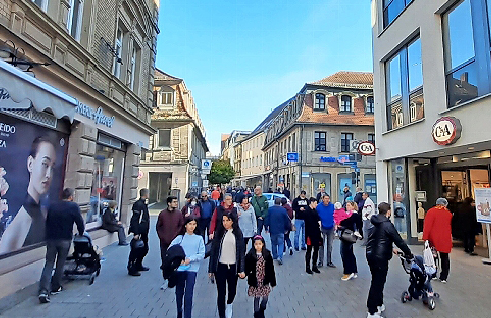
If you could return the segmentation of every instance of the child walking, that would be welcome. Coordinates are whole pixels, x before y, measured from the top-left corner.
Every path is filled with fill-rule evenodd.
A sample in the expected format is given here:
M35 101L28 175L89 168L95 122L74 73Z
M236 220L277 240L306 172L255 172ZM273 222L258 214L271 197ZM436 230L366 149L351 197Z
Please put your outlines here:
M276 286L276 280L273 259L270 251L266 247L264 238L257 234L253 239L253 246L246 256L245 259L245 273L248 278L249 288L248 295L254 298L254 318L265 318L264 314L271 288Z

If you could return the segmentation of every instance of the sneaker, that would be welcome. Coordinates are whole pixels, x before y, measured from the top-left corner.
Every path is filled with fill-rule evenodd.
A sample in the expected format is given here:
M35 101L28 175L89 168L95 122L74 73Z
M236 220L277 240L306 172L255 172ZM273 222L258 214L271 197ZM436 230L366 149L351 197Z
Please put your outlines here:
M293 250L290 246L289 250L289 254L292 255L293 255Z
M441 283L445 283L444 284L447 282L446 279L439 279Z
M355 274L354 273L350 273L352 274L343 275L341 279L341 280L346 281L347 281L353 278Z
M317 269L319 268L316 267L312 268L312 271L315 273L320 274L321 272Z
M354 234L356 236L360 239L362 238L362 235L357 231L355 231Z
M333 268L337 268L336 267L333 263L329 263L328 265L327 263L327 267Z
M40 303L46 303L50 302L50 298L48 293L46 292L41 292L38 297Z
M300 249L299 248L295 248L295 251L300 251Z
M61 292L62 290L63 292L63 290L62 286L57 287L59 288L53 288L51 292L52 295L55 295Z
M226 306L225 313L225 317L228 318L232 318L233 311L232 304L227 304Z
M303 250L304 250L308 249L305 247L300 248Z
M321 262L319 262L317 266L318 268L322 268L323 267L323 263Z
M380 305L382 306L377 306L377 311L378 309L377 313L380 314L386 310L384 309L386 309L384 304Z
M312 275L313 275L313 273L311 269L309 268L307 268L306 271L307 274Z
M367 318L382 318L382 316L377 312L376 312L373 314L368 313Z
M353 279L358 278L358 275L356 273L353 275Z
M141 266L141 267L136 270L138 271L149 271L149 268L147 267Z
M282 259L278 259L278 264L279 266L283 265L283 263Z
M166 283L164 283L160 286L160 290L166 290L168 286L168 284Z

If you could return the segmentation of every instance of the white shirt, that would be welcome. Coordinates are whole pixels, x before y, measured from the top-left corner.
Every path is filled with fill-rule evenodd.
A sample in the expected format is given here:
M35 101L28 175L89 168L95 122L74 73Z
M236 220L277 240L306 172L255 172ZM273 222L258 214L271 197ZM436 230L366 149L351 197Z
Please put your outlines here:
M236 263L236 240L234 234L232 233L232 229L226 231L226 233L223 239L221 250L221 252L219 262L223 264L230 265L232 265Z
M374 202L369 198L371 197L367 197L367 198L365 201L362 212L362 216L363 220L370 220L370 219L375 213L375 206ZM365 216L366 215L368 216Z

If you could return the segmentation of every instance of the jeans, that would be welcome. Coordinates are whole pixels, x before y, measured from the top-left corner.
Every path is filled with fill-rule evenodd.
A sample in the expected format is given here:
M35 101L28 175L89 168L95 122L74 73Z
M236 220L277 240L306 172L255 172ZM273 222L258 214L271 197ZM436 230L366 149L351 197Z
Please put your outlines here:
M306 245L305 240L305 221L303 220L295 219L294 224L296 229L294 237L294 245L295 249L299 250L299 241L300 231L302 231L301 243L302 249L305 249Z
M125 231L123 226L120 226L118 229L118 236L119 244L126 243L126 236Z
M367 305L369 313L373 315L377 311L377 307L383 305L383 291L386 280L388 269L388 261L383 262L367 262L370 268L371 276L372 274L371 284L367 301Z
M236 265L226 265L219 263L215 275L215 279L217 287L217 305L220 318L225 318L225 300L228 288L228 295L226 304L232 304L234 300L236 293L238 277L237 274Z
M265 220L263 219L257 218L257 234L259 235L263 235L261 234L263 229Z
M340 248L341 256L343 264L343 274L346 275L359 272L357 270L356 258L353 251L353 243L348 242L341 240Z
M290 233L292 232L288 231L284 236L284 248L283 250L284 252L286 247L291 248L292 248L292 243L290 237Z
M282 259L283 252L284 246L284 235L285 234L282 233L278 234L271 234L272 249L272 253L273 259L283 260Z
M369 230L373 227L373 224L369 221L371 220L363 220L363 241L362 246L366 246L366 242L367 244Z
M185 271L181 272L177 272L177 281L175 293L176 293L177 315L178 318L183 318L183 297L184 299L184 318L191 318L192 306L193 294L195 282L197 274L196 272Z
M324 245L327 251L326 261L326 265L328 265L332 263L331 255L333 246L334 236L334 227L333 227L329 229L323 228L321 228L322 238L323 244L320 248L319 263L323 265L324 255Z
M447 279L450 268L450 263L449 254L447 253L439 252L441 268L440 276L440 280L445 280Z
M61 280L63 276L64 270L64 266L69 250L71 244L71 240L48 240L47 242L46 263L41 275L39 288L39 292L50 292L52 287L57 290L61 285ZM55 272L53 276L52 275L53 268L55 264L55 258L56 260L56 265Z
M210 230L211 218L208 218L204 219L200 219L199 222L199 226L200 232L203 238L204 242L206 242L206 237L210 234ZM208 235L206 235L206 231L208 231Z

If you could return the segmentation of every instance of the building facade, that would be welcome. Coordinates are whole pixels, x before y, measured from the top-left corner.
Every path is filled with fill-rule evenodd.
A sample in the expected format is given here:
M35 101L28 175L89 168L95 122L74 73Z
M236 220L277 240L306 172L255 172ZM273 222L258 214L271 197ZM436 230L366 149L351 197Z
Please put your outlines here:
M233 168L235 173L237 177L240 176L241 169L242 155L242 149L241 142L252 132L248 131L241 131L235 130L228 134L222 134L222 143L220 159L223 160L228 160Z
M41 270L45 247L42 228L45 220L44 210L51 202L59 199L63 187L75 188L75 200L80 206L88 229L97 245L104 246L116 240L115 236L98 229L101 225L101 214L109 199L117 202L120 221L127 225L131 216L131 206L137 198L137 183L140 147L148 148L148 138L154 131L151 126L153 75L157 34L158 4L153 0L118 1L114 0L69 0L63 1L39 0L0 0L0 85L1 94L0 105L1 147L0 162L2 182L0 231L2 235L0 243L0 279L2 286L7 286L0 293L2 297L37 281ZM19 220L29 220L32 225L27 233L18 229L26 226ZM45 151L42 163L37 161L37 153ZM23 165L12 166L20 157ZM28 203L30 216L25 219L26 207Z
M203 185L203 179L201 174L202 160L206 158L206 154L209 150L207 144L205 130L190 91L183 80L169 75L161 71L157 70L155 74L153 114L151 123L156 132L150 139L148 151L143 150L138 183L139 188L146 187L150 189L150 202L165 202L168 195L175 195L179 198L180 204L184 204L184 197L187 192L200 192Z
M486 128L490 118L487 109L491 103L489 96L491 92L490 31L491 1L470 0L452 1L387 1L375 0L373 4L374 87L376 106L377 172L379 199L390 202L393 206L396 226L410 241L415 242L421 239L425 215L424 210L417 214L419 201L426 210L435 205L437 197L446 197L449 202L449 208L454 213L453 238L461 237L460 225L464 216L459 213L462 202L466 197L475 197L476 189L490 187L491 145L491 132ZM486 246L486 240L481 236L479 240L482 245Z
M241 162L240 177L235 179L236 183L243 187L250 187L261 186L263 185L264 165L264 153L262 150L265 138L265 133L260 130L255 130L241 142Z
M263 146L265 169L265 188L272 189L287 187L295 197L302 190L313 196L322 187L331 195L333 201L343 201L343 189L347 185L354 194L357 186L364 188L376 201L375 166L375 158L371 156L359 156L354 148L353 141L368 141L375 142L374 135L372 73L338 72L322 80L305 85L300 92L274 110L274 115L265 127L265 141ZM340 161L356 162L357 168L341 164ZM293 158L287 159L288 152L292 154ZM353 177L358 171L360 176Z

